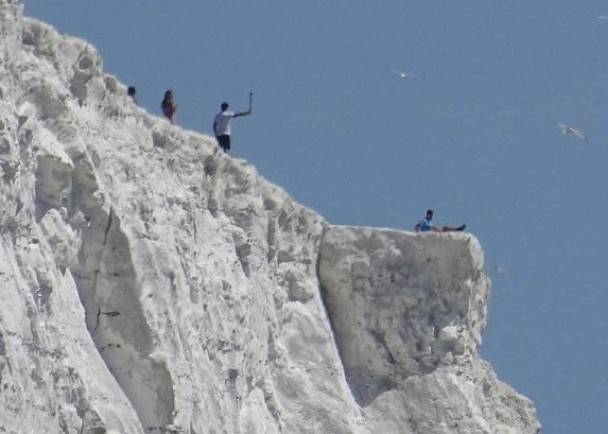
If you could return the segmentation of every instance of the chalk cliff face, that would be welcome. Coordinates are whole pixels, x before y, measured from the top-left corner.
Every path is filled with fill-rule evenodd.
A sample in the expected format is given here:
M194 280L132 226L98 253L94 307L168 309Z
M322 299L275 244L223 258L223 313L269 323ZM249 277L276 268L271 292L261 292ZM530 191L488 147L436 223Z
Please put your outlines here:
M477 240L470 234L419 235L396 231L332 226L257 174L253 167L220 152L212 138L178 128L141 110L129 100L124 85L102 71L102 61L93 47L84 41L61 35L44 23L23 17L21 1L0 0L0 233L0 419L0 431L8 433L245 433L537 433L539 426L532 403L501 382L477 353L485 321L490 284L483 272L483 255Z

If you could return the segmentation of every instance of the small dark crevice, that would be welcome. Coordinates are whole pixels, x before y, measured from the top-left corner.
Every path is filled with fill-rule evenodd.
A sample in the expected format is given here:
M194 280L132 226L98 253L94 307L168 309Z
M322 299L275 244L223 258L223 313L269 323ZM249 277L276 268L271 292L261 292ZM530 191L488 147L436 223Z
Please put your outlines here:
M101 314L111 317L114 317L120 315L120 312L116 311L112 311L108 312L101 312Z
M104 240L103 245L105 246L107 245L108 235L112 225L113 215L113 211L112 207L110 207L109 214L108 223L105 230L104 235Z
M100 324L100 320L101 310L98 306L96 317L96 321L94 329L94 331L98 331L97 330Z
M392 354L387 344L385 339L384 334L381 333L374 330L368 329L368 332L374 339L385 351L388 360L392 365L396 365L396 360Z

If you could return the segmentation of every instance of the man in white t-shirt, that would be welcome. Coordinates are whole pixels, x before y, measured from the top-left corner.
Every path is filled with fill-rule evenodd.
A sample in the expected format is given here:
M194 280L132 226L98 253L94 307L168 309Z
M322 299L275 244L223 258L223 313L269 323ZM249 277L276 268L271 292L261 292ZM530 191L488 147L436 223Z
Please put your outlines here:
M250 92L250 99L249 110L245 112L236 112L228 111L229 104L226 102L221 103L221 111L215 117L213 125L213 130L220 147L227 153L230 148L231 120L234 118L248 115L252 113L252 109L251 98L252 94Z

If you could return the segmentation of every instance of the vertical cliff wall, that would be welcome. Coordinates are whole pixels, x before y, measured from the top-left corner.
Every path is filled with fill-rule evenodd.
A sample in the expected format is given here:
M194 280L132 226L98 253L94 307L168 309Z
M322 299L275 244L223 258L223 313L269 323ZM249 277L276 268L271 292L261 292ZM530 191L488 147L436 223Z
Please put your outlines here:
M102 59L87 42L60 34L44 23L23 17L19 1L0 0L0 198L0 282L4 298L0 313L0 429L9 433L372 433L537 432L538 426L531 403L497 380L488 365L478 358L476 349L485 318L489 285L482 272L481 250L472 235L422 237L402 232L334 227L258 175L252 166L223 154L211 138L173 126L133 105L123 85L102 70Z

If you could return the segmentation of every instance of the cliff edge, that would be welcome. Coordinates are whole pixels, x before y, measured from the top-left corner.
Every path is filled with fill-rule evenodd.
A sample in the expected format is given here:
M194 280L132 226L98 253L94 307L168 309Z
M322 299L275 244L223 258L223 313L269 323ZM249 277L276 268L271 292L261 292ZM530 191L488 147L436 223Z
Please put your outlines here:
M176 127L134 105L116 78L102 71L102 58L88 42L60 34L48 25L22 16L21 1L0 0L0 198L0 280L4 296L0 317L0 429L8 433L190 433L537 433L540 428L531 402L500 381L476 352L485 323L490 284L483 272L483 253L472 234L423 235L380 229L336 227L289 197L283 190L263 179L249 164L221 153L212 138Z

